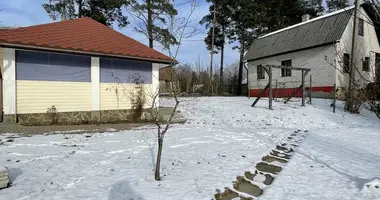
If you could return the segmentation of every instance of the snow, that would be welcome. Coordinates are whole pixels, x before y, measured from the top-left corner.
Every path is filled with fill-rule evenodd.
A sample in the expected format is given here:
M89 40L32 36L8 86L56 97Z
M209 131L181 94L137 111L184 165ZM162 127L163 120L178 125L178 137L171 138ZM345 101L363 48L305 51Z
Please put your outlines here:
M378 199L380 199L380 179L378 178L376 178L367 183L363 186L362 191L365 196L369 198Z
M0 164L8 167L12 187L0 191L0 199L14 200L29 199L49 199L53 200L70 199L119 200L130 199L157 200L161 199L208 200L212 199L216 189L222 190L245 171L254 169L255 164L281 141L288 137L295 130L309 130L307 136L290 161L279 174L272 185L265 188L264 193L259 199L362 199L372 198L361 188L375 177L379 177L380 169L379 121L369 112L364 112L360 115L351 115L342 111L342 102L337 109L337 113L332 113L329 100L314 99L314 105L305 107L298 101L287 103L275 102L273 111L267 109L268 102L264 99L254 108L250 107L254 99L239 97L224 98L220 97L208 98L181 98L180 110L182 115L189 119L186 124L173 124L165 138L162 162L162 181L158 182L154 180L154 165L157 148L156 141L156 129L151 125L132 130L92 134L90 138L82 134L58 134L16 138L0 145ZM162 104L170 105L170 101Z

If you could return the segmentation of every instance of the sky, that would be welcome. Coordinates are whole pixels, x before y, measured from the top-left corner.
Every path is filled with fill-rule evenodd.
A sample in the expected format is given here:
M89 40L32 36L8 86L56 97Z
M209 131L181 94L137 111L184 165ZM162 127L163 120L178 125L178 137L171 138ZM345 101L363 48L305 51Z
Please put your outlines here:
M0 24L7 26L14 26L18 27L23 26L28 26L52 22L52 21L43 8L41 4L48 2L48 0L0 0ZM199 59L203 67L209 66L210 60L210 54L205 45L204 40L207 31L203 26L199 25L199 21L209 12L209 4L202 0L198 0L199 2L198 6L192 16L191 20L191 24L196 25L199 30L199 34L196 35L183 41L179 49L177 60L183 63L190 63L194 64ZM138 33L134 29L134 19L130 15L129 19L130 23L127 27L120 29L115 25L113 28L118 31L142 43L147 45L148 41L146 37ZM232 44L226 44L225 53L225 64L229 65L237 62L239 58L239 54L237 50L232 50ZM179 15L184 17L188 16L190 4L183 4L186 0L176 0L176 3L181 4L178 8ZM220 54L216 54L214 57L214 61L215 65L219 65L220 59ZM162 52L167 53L163 51L162 47L157 46L155 49Z
M0 21L1 25L8 26L22 27L46 23L53 22L43 9L42 4L48 2L48 0L0 0ZM199 58L201 63L204 67L208 66L210 61L210 54L205 45L204 40L207 31L203 26L199 25L199 22L203 16L207 14L209 6L205 1L199 0L198 6L191 19L191 24L199 26L199 34L196 35L183 41L179 49L179 53L177 59L182 63L190 63L194 64ZM119 29L116 24L113 28L118 31L146 45L149 43L145 36L138 33L134 30L134 21L133 17L129 17L130 24L127 27ZM227 45L225 53L225 63L228 64L235 63L239 57L237 50L232 50L232 45ZM187 16L189 12L189 4L182 4L182 6L178 7L179 15L183 16ZM214 61L217 65L220 59L219 55L214 55ZM154 49L163 52L162 47L158 46ZM178 2L185 0L175 1Z

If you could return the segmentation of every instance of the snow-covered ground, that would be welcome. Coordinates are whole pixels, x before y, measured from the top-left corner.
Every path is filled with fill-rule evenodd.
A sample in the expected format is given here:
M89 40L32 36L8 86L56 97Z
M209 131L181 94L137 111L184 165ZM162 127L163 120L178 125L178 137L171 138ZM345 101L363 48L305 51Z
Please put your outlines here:
M380 176L380 120L368 112L358 115L350 115L342 111L342 104L339 104L336 114L332 113L329 100L314 99L314 106L301 107L299 102L293 102L289 104L275 103L273 111L267 109L267 101L261 100L256 108L249 107L253 100L241 97L221 98L206 98L183 99L180 108L183 115L189 119L187 123L174 125L170 129L165 138L162 165L163 180L159 182L154 180L154 161L156 153L156 130L149 126L127 131L87 135L65 134L17 138L0 146L0 165L8 166L13 186L0 191L0 199L14 200L29 199L49 199L143 200L204 200L212 199L216 189L222 190L225 186L230 186L235 177L253 168L255 163L280 141L287 137L295 130L309 130L307 137L272 185L266 188L260 199L292 199L372 199L361 192L362 187L374 178ZM376 180L370 188L376 191Z

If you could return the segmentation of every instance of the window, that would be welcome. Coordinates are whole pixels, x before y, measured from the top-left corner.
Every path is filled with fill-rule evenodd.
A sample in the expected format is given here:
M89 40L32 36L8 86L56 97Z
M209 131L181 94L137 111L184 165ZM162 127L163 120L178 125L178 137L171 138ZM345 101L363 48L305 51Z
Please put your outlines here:
M363 61L362 71L368 71L366 72L370 71L370 65L369 67L370 63L370 58L369 57L365 57L365 59Z
M263 66L259 65L258 67L257 65L257 79L265 79L265 72Z
M345 73L349 73L350 71L350 54L344 54L343 61L343 72Z
M65 82L91 82L91 57L87 56L83 56L68 54L52 53L48 52L30 51L26 51L16 50L16 80L56 81Z
M376 84L380 84L380 54L376 53L375 58L375 76Z
M358 27L359 25L358 29L358 33L360 36L364 36L364 20L363 19L359 19L359 22Z
M143 61L129 60L125 59L107 58L100 58L100 82L103 83L148 83L148 84L152 83L152 63Z
M292 76L292 72L291 69L281 69L281 76L284 77L288 77ZM292 60L284 60L286 61L282 61L281 64L283 66L290 66L291 68L292 64Z

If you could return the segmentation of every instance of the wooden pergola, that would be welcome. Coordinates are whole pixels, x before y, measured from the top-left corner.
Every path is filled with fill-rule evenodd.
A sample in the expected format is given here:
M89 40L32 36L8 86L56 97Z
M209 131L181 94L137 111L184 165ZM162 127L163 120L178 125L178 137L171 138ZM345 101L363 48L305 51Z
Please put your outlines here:
M312 69L289 66L266 65L258 65L262 67L263 67L264 71L268 74L269 78L269 82L266 86L261 92L254 102L253 101L252 107L254 107L268 89L269 91L269 109L273 110L272 105L273 98L272 85L272 70L273 68L284 69L288 69L300 71L302 72L302 79L301 84L298 88L298 90L302 89L302 106L305 106L305 79L307 75L311 70ZM296 94L297 90L295 90L287 99L285 102L286 103Z

